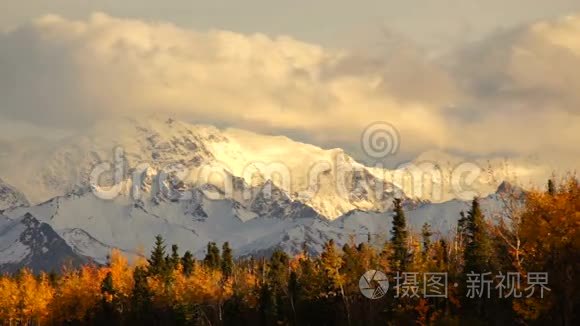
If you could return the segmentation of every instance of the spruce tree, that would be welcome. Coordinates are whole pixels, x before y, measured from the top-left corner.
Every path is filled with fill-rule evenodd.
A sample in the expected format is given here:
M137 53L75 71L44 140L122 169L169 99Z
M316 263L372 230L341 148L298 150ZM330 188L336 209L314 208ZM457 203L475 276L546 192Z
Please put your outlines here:
M102 299L101 303L102 307L102 313L103 323L105 321L114 325L118 323L118 317L116 311L116 307L117 303L116 294L113 281L112 273L108 272L105 277L101 283L101 289Z
M171 269L175 269L180 263L181 258L180 257L178 253L178 246L175 244L173 244L172 247L172 251L170 259L170 265Z
M300 300L300 285L298 281L298 276L295 271L291 271L289 276L288 287L288 294L291 308L292 312L292 320L294 325L298 324L297 323L296 307L296 303Z
M277 248L272 255L270 259L269 267L268 272L268 280L272 288L276 290L273 292L278 292L285 288L287 283L289 258L287 254L283 251Z
M493 243L486 224L484 216L481 210L478 198L474 198L471 209L467 214L465 224L465 244L463 277L467 280L467 273L473 273L480 274L488 272L492 272ZM470 316L475 315L484 318L491 313L489 311L492 303L485 294L480 297L471 298L465 297L463 304L466 315ZM467 289L464 289L464 293L467 294Z
M267 281L270 291L273 308L273 315L278 323L285 323L286 296L288 283L288 270L289 258L287 254L280 249L276 249L272 255L268 264Z
M472 202L472 206L467 215L466 236L466 246L464 255L465 267L464 272L471 272L482 273L491 271L493 252L493 244L486 224L485 219L480 207L479 201L476 197Z
M148 270L151 275L160 275L164 273L166 269L165 252L166 247L163 239L161 235L157 235L156 238L155 245L148 260L149 264L149 268Z
M270 288L267 283L263 283L260 287L258 307L260 316L260 325L273 325L277 324L275 303L273 294Z
M446 240L442 239L438 241L440 244L442 257L441 258L441 263L447 266L449 262L448 247Z
M402 205L402 200L399 198L395 198L393 202L394 204L394 213L391 234L392 236L391 241L393 249L393 255L392 259L393 265L393 269L403 271L406 267L409 259L408 254L408 232L406 226L406 220Z
M152 310L151 307L151 292L147 283L147 270L140 266L136 266L133 272L134 286L131 295L131 310L132 320L134 324L147 324L150 320Z
M193 255L190 251L186 251L181 259L181 263L183 267L183 271L184 275L189 276L190 276L193 271L194 263Z
M112 273L108 272L103 280L101 284L101 293L106 296L108 295L112 297L115 293L115 291L113 282Z
M431 225L427 222L423 224L421 232L422 239L423 245L423 255L427 255L431 245L431 235L432 237L433 233L431 230Z
M548 194L552 196L554 196L556 192L555 185L552 179L549 179L548 182Z
M225 242L222 247L221 269L223 274L225 278L229 278L232 274L234 265L232 251L230 247L228 242Z
M205 257L204 260L205 265L210 268L215 269L220 269L221 267L221 261L219 248L217 246L215 242L209 242L207 246L207 252Z

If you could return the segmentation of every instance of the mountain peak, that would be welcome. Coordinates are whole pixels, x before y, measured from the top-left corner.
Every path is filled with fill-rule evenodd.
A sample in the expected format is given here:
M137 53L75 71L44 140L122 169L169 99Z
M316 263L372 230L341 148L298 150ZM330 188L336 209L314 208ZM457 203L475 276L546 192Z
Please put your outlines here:
M55 231L51 226L40 221L31 214L27 213L21 217L14 220L9 220L5 217L0 216L0 234L2 234L0 241L0 271L5 272L13 272L25 267L29 268L34 272L57 270L61 268L65 263L69 263L75 266L87 261L86 258L78 255L73 250Z
M519 196L525 192L522 188L509 182L509 181L504 180L498 187L496 191L496 194L514 195Z
M21 206L29 206L29 202L24 194L23 194L10 185L6 183L0 178L0 211L10 208Z

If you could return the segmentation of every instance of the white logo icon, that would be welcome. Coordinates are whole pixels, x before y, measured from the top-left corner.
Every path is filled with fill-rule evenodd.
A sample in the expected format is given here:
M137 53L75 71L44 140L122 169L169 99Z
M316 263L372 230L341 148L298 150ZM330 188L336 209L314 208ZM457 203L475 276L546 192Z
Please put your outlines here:
M389 287L389 282L387 276L382 272L375 270L369 270L362 275L359 281L359 288L362 294L366 297L370 299L379 299L383 297L386 293Z

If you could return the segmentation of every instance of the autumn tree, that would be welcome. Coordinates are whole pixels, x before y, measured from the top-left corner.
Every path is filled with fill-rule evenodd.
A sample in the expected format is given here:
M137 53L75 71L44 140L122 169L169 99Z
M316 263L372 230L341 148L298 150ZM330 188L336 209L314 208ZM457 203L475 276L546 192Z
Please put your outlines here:
M566 325L578 324L580 317L577 313L580 309L580 233L580 187L576 178L571 176L558 187L552 182L551 191L532 191L527 194L526 206L522 215L521 236L523 261L522 268L524 274L528 275L532 272L546 272L549 278L549 287L551 291L544 291L544 298L539 297L539 293L525 300L514 301L514 310L527 321L540 324L547 323Z

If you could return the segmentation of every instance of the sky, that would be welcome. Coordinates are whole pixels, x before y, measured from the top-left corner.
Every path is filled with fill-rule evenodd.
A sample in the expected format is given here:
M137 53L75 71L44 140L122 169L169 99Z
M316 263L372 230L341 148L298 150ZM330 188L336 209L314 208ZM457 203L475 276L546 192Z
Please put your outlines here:
M210 1L188 0L157 1L153 0L108 0L104 1L86 0L53 0L49 1L29 0L12 1L1 0L0 26L16 26L48 13L52 13L75 19L83 19L97 10L115 16L147 20L172 22L183 27L201 30L221 29L245 33L264 33L271 36L288 35L301 40L329 46L352 46L368 36L377 37L385 29L404 35L419 43L446 48L452 43L481 37L497 29L508 28L539 19L549 19L580 10L580 2L573 0L491 0L486 1L472 0L363 0L359 1L341 0L320 0L316 1L296 0L249 0L241 1L219 0Z
M360 158L360 136L367 126L382 120L394 126L401 137L400 158L409 159L437 151L463 157L529 159L565 170L575 169L580 162L580 4L575 0L473 0L343 1L337 0L295 1L198 1L184 0L158 1L0 0L0 138L7 142L21 135L56 137L87 126L97 120L126 115L162 113L192 121L287 136L327 148L344 147Z

